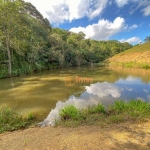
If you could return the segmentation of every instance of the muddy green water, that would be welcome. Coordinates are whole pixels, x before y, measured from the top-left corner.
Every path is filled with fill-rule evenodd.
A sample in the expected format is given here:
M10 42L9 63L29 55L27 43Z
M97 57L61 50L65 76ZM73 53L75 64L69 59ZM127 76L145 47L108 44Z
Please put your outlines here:
M25 76L9 78L0 80L0 107L7 106L12 108L18 111L23 114L27 114L29 112L33 112L37 114L41 120L45 118L52 108L54 108L58 100L64 101L68 99L72 95L78 96L85 91L85 86L89 86L92 82L92 84L99 82L108 82L108 83L121 85L122 87L126 85L126 79L130 78L135 79L133 85L132 89L135 88L143 87L143 91L145 90L146 97L150 96L150 70L146 70L130 68L111 68L95 66L93 67L88 66L84 67L77 68L59 69L61 70L44 71ZM132 98L137 98L135 92ZM143 93L140 94L142 95L137 97L143 97ZM149 101L148 97L145 101ZM138 95L140 93L137 91Z

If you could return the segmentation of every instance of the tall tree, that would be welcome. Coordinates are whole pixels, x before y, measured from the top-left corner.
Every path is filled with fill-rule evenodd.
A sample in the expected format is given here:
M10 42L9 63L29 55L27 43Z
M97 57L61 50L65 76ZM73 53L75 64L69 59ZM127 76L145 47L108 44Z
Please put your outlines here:
M10 77L12 74L12 63L11 48L12 46L19 47L19 40L22 44L23 41L17 39L21 39L23 35L24 33L25 35L24 27L21 25L22 21L22 13L21 15L22 4L20 0L15 0L17 1L11 0L0 0L0 40L4 46L7 52L8 61L7 59L8 67L8 73Z

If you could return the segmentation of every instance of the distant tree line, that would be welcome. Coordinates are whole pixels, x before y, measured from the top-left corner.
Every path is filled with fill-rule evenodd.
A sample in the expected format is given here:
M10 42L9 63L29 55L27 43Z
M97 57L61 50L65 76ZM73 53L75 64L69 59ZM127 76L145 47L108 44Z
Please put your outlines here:
M150 36L147 36L144 40L145 42L149 42L150 40Z
M121 43L115 40L107 41L98 41L84 38L85 36L83 32L79 32L78 34L68 31L57 28L53 28L47 19L45 19L35 7L31 3L25 2L21 0L0 0L0 78L15 76L41 70L73 66L79 66L85 64L102 62L107 58L121 52L127 50L133 46L128 43Z

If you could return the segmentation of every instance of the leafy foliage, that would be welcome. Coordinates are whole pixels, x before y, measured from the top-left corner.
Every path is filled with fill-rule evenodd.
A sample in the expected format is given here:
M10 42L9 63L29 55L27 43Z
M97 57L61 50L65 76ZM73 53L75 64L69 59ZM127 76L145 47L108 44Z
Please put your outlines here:
M80 66L80 65L96 63L104 61L107 58L123 51L132 47L129 43L121 43L115 40L107 41L99 41L88 39L84 39L85 35L83 32L75 33L57 28L53 28L47 19L43 17L40 13L31 3L25 2L21 0L0 0L0 78L11 76L11 75L16 76L29 73L34 71L64 67L73 66Z

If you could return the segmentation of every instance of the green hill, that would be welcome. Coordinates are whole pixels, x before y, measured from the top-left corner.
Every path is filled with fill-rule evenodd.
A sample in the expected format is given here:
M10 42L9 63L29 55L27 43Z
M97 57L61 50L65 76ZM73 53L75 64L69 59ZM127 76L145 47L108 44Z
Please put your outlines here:
M136 46L130 49L116 55L111 58L108 59L109 65L114 66L132 67L133 67L150 68L150 42L148 42L143 44L142 44L138 46Z

